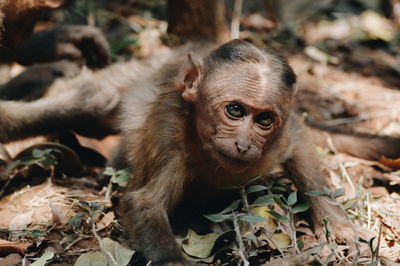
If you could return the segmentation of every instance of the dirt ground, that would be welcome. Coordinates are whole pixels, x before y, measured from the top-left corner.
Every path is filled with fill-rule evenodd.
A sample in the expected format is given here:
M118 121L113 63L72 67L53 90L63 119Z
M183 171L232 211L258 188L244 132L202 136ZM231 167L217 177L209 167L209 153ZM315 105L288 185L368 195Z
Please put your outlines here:
M51 177L51 172L40 173L22 168L17 181L8 184L0 200L0 265L27 265L40 257L36 265L80 265L90 265L76 260L83 254L101 254L93 252L112 246L116 258L119 252L126 252L122 257L131 257L134 252L121 248L118 243L127 247L126 239L117 219L110 200L117 198L123 188L111 189L97 187L95 177L102 169L87 169L84 177L64 176ZM400 67L399 54L381 46L375 47L368 44L356 43L344 39L324 41L325 49L315 48L316 37L327 31L311 23L304 37L308 45L302 49L285 48L284 43L278 50L286 56L298 76L298 90L295 106L297 112L312 120L328 126L334 126L359 132L400 137ZM400 262L400 159L392 160L368 161L340 153L335 153L333 146L331 152L320 148L318 152L323 162L324 177L330 180L332 190L345 188L345 194L339 198L357 230L374 232L368 236L375 236L373 247L379 246L379 263L383 265L395 265ZM353 258L343 251L346 247L338 245L333 249L325 245L318 255L307 254L310 260L317 259L324 261L334 249L334 256L326 262L348 265ZM305 251L319 245L304 221L300 218L296 221L299 228L298 239L302 239ZM111 137L101 141L79 139L107 157L117 141L118 137ZM24 148L42 140L38 138L30 140L4 145L12 157ZM22 71L22 66L14 64L0 67L0 77L2 82ZM291 239L280 247L285 259L296 253ZM282 262L280 253L268 247L268 259ZM93 255L88 261L96 261L103 265L111 265L105 255L100 258ZM222 255L213 261L219 265L230 262ZM135 265L140 265L144 262L134 256ZM371 262L371 253L366 260L365 265ZM108 238L114 239L106 244L103 240ZM3 163L0 173L7 170ZM128 263L121 260L120 265Z

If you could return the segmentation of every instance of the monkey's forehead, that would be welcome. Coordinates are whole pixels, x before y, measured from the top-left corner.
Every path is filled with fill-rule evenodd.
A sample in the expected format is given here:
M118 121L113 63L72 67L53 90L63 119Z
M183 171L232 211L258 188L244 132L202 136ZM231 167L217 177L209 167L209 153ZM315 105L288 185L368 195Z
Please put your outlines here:
M249 98L255 102L265 102L278 95L287 94L287 89L282 79L282 71L272 69L267 66L254 64L243 64L234 66L230 64L214 70L206 79L204 83L204 89L206 94L213 97L240 97Z

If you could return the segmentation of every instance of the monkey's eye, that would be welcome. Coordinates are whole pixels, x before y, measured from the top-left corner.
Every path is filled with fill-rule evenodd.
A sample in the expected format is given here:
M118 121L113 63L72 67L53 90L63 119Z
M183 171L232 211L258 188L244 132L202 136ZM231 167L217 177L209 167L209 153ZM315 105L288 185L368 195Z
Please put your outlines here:
M255 121L258 124L264 128L269 128L273 125L274 121L273 116L269 113L267 111L256 116Z
M246 115L244 108L244 107L238 104L231 104L226 106L226 111L227 109L228 114L236 118L240 118Z

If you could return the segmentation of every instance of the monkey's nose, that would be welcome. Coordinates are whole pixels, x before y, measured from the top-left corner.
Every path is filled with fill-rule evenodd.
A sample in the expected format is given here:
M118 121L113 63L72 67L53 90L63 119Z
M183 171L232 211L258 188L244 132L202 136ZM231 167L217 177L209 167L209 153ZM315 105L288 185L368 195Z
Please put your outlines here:
M244 154L249 150L250 146L251 145L241 143L239 142L235 142L237 149L238 153L240 154Z

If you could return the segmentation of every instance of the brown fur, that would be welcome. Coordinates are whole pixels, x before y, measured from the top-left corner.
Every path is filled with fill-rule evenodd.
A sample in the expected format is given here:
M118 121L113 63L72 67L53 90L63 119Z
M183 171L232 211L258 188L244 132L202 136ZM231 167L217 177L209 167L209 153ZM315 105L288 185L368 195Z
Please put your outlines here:
M184 199L186 190L195 194L190 196L203 204L215 204L198 188L205 187L215 190L219 187L235 183L235 177L245 180L259 174L266 176L278 165L283 165L288 177L292 178L304 198L307 191L322 191L324 183L315 150L302 124L290 110L294 89L295 76L285 60L272 53L265 52L247 43L236 40L222 46L203 59L190 56L187 62L181 68L175 80L161 86L158 96L143 109L141 105L131 104L129 97L125 104L124 137L124 149L128 160L134 169L133 176L123 202L123 221L130 235L134 248L142 253L156 265L165 265L184 261L176 245L168 220L178 203ZM328 216L334 231L333 237L344 242L354 241L354 234L341 209L334 204L319 198L312 198L312 220L317 234L322 234L321 218ZM239 122L243 120L226 120L218 110L224 110L225 104L238 97L248 104L248 108L254 108L256 113L268 110L276 115L272 129L260 131ZM251 142L247 153L236 152L237 138L243 138L242 133ZM244 121L254 113L249 109ZM221 149L225 155L221 156L215 149ZM260 76L251 77L252 73L260 73ZM248 92L247 99L241 93ZM139 120L134 118L139 111ZM247 132L239 131L243 127ZM221 124L228 124L228 129ZM220 190L215 195L223 194Z

